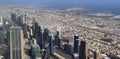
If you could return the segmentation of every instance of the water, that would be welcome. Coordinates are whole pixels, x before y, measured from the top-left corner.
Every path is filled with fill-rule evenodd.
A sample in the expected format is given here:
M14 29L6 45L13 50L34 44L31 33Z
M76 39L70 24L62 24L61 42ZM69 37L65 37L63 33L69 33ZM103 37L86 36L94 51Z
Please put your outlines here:
M114 0L116 1L112 0L0 0L0 5L19 5L23 6L21 5L34 6L32 5L37 6L38 6L42 7L40 6L44 7L58 9L64 9L78 7L87 9L91 9L91 10L87 12L99 13L97 12L101 13L99 12L104 13L110 13L114 15L120 15L120 7L119 9L120 3L119 4L120 0Z

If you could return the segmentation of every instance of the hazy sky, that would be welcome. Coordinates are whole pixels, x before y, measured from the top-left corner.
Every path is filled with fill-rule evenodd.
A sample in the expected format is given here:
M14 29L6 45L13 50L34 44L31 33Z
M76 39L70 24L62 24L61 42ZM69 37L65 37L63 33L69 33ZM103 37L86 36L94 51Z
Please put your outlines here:
M59 6L69 6L67 5L72 6L72 5L74 6L78 5L77 6L79 5L82 6L120 6L120 0L0 0L0 4L5 5L9 5L7 4L14 5L16 4L21 5L26 5L24 4L29 5L43 5L56 6L54 5Z

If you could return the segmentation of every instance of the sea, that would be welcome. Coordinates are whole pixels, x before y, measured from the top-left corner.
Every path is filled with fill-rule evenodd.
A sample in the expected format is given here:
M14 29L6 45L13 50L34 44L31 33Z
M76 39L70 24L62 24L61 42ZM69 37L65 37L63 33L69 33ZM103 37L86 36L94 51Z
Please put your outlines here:
M120 6L119 2L120 2L119 0L114 1L112 0L98 0L100 1L94 0L89 1L91 0L73 0L75 1L71 0L0 0L0 6L2 5L6 5L10 6L8 5L19 6L17 5L22 6L26 5L29 6L37 6L42 7L40 6L44 7L56 9L65 10L63 9L74 8L80 8L89 9L87 10L88 14L86 14L87 16L92 17L108 18L115 20L120 20L120 10L119 6ZM104 13L111 14L114 16L101 16L91 15L88 13Z

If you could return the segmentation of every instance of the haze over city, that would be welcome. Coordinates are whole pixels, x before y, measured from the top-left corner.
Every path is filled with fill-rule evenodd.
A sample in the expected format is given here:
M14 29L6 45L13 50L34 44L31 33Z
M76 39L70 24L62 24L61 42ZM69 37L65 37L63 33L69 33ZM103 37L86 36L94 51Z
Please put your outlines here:
M119 9L120 4L120 0L0 0L0 59L120 59L120 7Z
M46 5L44 6L48 5L46 6L58 7L58 8L62 6L64 9L64 6L69 7L98 7L96 6L101 7L114 7L112 6L116 7L114 6L118 7L120 5L119 1L120 2L119 0L113 0L115 1L111 0L89 0L91 1L87 0L73 0L75 1L71 0L0 0L0 4L3 5L44 5L42 6Z

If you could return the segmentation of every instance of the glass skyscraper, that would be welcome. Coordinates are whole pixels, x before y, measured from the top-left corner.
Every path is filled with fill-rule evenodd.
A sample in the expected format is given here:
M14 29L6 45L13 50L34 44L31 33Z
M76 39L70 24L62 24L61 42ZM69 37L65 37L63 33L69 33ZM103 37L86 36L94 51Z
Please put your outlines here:
M23 32L21 28L22 27L16 27L12 26L11 28L10 26L10 59L24 59L24 54L23 43L24 45L23 40Z

